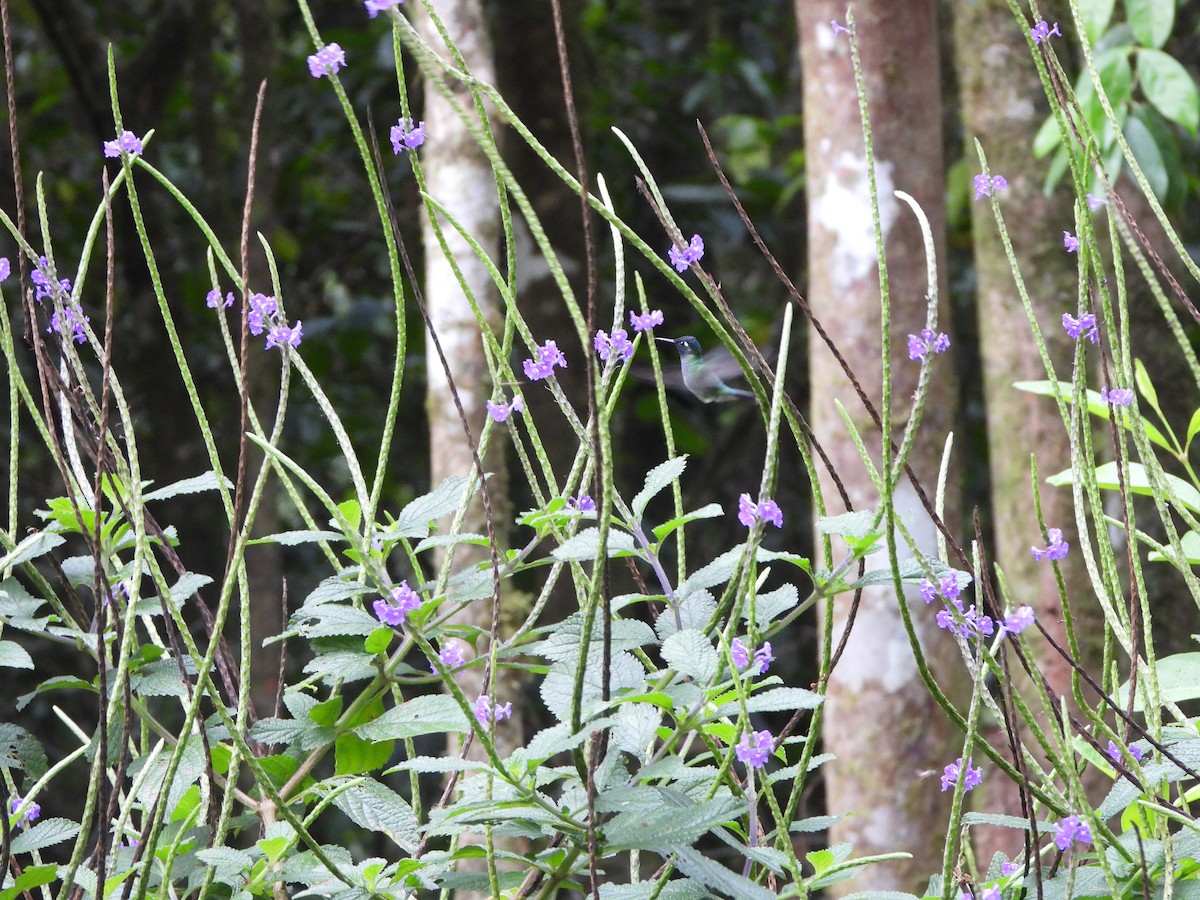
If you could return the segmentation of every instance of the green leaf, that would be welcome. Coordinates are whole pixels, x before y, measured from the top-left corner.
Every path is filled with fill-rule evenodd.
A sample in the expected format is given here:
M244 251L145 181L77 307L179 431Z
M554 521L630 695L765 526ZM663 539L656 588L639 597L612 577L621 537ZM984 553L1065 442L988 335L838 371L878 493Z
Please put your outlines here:
M326 727L333 727L341 714L343 707L343 698L338 694L329 699L315 705L308 713L308 718L318 725Z
M1088 389L1085 394L1089 414L1101 419L1109 420L1109 405L1100 399L1100 392ZM1046 381L1023 381L1013 383L1013 388L1042 396L1054 396L1054 382ZM1173 447L1156 427L1147 420L1141 420L1149 441L1174 453ZM1073 385L1069 382L1057 382L1059 391L1069 404L1073 401ZM1152 386L1147 379L1147 386L1151 392L1147 400L1153 406L1158 402ZM1138 363L1135 359L1135 381L1138 385L1140 392L1145 398L1146 394L1137 378ZM1133 429L1125 417L1120 417L1119 422L1127 431Z
M1194 137L1200 124L1200 95L1195 82L1185 67L1168 54L1152 49L1138 50L1137 59L1137 71L1140 86L1148 101L1166 118L1178 124ZM1173 9L1173 3L1155 3L1155 5Z
M716 861L708 858L697 851L686 847L676 847L676 867L684 874L701 882L724 895L742 900L773 900L775 893L747 878L726 868Z
M1116 0L1079 0L1078 7L1085 33L1090 43L1095 45L1107 28L1111 20Z
M650 500L680 477L687 464L688 455L681 455L660 464L649 471L646 477L643 488L639 492L632 500L631 507L635 521L640 520Z
M365 637L373 633L379 626L379 620L356 607L346 606L338 604L328 604L314 608L302 608L293 615L291 624L303 637L312 638L349 635Z
M699 590L689 594L676 604L680 621L676 622L676 611L672 610L669 606L662 611L655 622L655 630L660 639L664 640L679 629L698 629L703 631L710 621L716 610L716 600L708 590Z
M1170 503L1184 506L1196 513L1200 513L1200 492L1191 483L1165 472L1163 477L1169 492L1163 499ZM1129 463L1126 469L1126 486L1134 494L1152 496L1153 492L1144 465L1139 463ZM1095 469L1095 477L1099 487L1108 490L1117 490L1118 485L1116 461L1103 464ZM1074 480L1074 473L1069 469L1047 478L1048 483L1055 486L1071 485Z
M657 881L642 881L624 885L609 883L601 884L599 894L600 900L651 900L656 897L660 900L707 900L713 895L699 882L684 878L671 880L666 883L660 893Z
M2 640L0 644L0 667L34 669L34 663L29 653L18 643L12 641Z
M1200 652L1186 652L1158 658L1155 670L1160 691L1165 698L1175 703L1200 698ZM1117 690L1116 695L1120 700L1123 709L1127 704L1130 684L1127 679ZM1140 690L1134 698L1134 712L1144 712L1144 702L1142 692Z
M579 661L577 656L574 660L556 662L543 680L540 690L541 697L547 708L560 723L570 719L576 672ZM646 670L640 661L629 652L614 652L611 662L610 697L616 697L627 691L644 691ZM603 705L602 669L598 653L592 653L589 658L586 667L581 701L584 714L588 715L596 708Z
M649 703L634 702L622 705L617 712L616 718L617 722L611 733L612 744L618 749L641 761L646 762L657 735L657 730L662 720L662 713L659 708Z
M131 675L130 682L132 690L136 693L147 696L164 696L187 697L187 689L182 678L179 665L175 659L165 658L144 665ZM193 660L189 657L184 657L184 670L190 675L194 676L198 670Z
M28 536L19 542L10 553L0 558L0 571L4 571L46 554L64 543L65 539L57 534L46 532L38 532Z
M693 629L675 632L663 642L661 653L665 662L681 674L693 678L702 685L709 685L716 676L719 659L718 654L711 642L701 631Z
M1174 24L1175 8L1175 0L1124 0L1127 21L1139 42L1148 47L1161 48L1170 36Z
M599 552L599 529L595 527L583 529L554 549L551 556L559 562L594 560ZM607 537L607 557L612 558L637 554L633 537L627 533L611 527Z
M143 501L149 502L163 500L177 496L216 490L221 487L228 491L235 486L229 479L222 476L219 480L215 472L209 471L201 475L179 481L143 495Z
M78 834L79 824L66 818L51 818L41 821L13 837L10 850L14 854L21 854L43 849L72 839Z
M722 554L691 574L679 587L676 593L677 598L685 598L695 592L722 584L729 580L737 569L745 550L744 545L739 545Z
M823 697L806 689L786 687L778 687L759 691L749 697L746 706L749 713L773 711L794 711L802 709L814 709L823 703ZM737 714L740 708L735 701L722 706L714 712L706 715L705 720L713 720Z
M14 882L12 886L0 892L0 900L13 900L35 888L50 884L58 879L58 866L54 864L26 867Z
M799 603L799 593L795 584L785 583L775 590L755 597L754 608L757 627L761 629L767 627L775 618L792 609ZM747 602L742 608L743 618L748 620L751 605Z
M1125 123L1124 132L1126 140L1154 195L1161 201L1165 200L1169 187L1169 173L1166 166L1163 153L1153 135L1136 111Z
M301 609L314 607L354 597L373 592L374 589L367 585L348 581L336 576L332 576L323 580L304 600Z
M1197 409L1193 414L1189 423L1185 444L1185 450L1189 448L1192 441L1198 432L1200 434L1200 409Z
M396 740L441 732L465 732L471 727L462 711L451 697L437 694L417 696L398 706L388 710L372 722L361 725L354 729L354 733L367 740L378 741Z
M292 719L285 719L277 717L266 717L259 720L252 725L249 732L249 737L256 742L268 745L291 745L297 743L304 734L314 732L318 729L313 723Z
M483 762L452 757L429 757L421 756L406 760L389 769L389 773L399 771L412 771L422 774L441 774L455 772L490 771L490 766Z
M718 503L710 503L697 510L667 521L654 528L653 533L656 541L661 541L680 527L693 521L718 517L724 514L723 508Z
M370 831L384 834L407 853L412 854L419 844L419 823L410 805L397 793L374 780L365 780L361 784L338 794L333 803L357 825Z
M1180 535L1180 543L1186 564L1195 565L1200 564L1200 534L1195 531L1187 531ZM1155 562L1176 562L1172 554L1173 552L1169 545L1165 545L1166 555L1156 550L1152 551L1148 554L1148 561Z
M368 636L364 642L364 651L374 656L385 654L396 633L392 627L388 626L382 626L377 628Z
M583 614L574 613L555 627L547 639L525 649L532 655L539 655L553 661L577 659L580 655L583 621ZM655 634L646 623L636 619L614 617L611 621L610 638L612 651L632 650L655 641ZM598 647L601 637L598 627L592 634L592 647Z
M335 774L340 776L365 774L381 769L388 763L393 753L395 742L391 741L378 742L365 740L351 733L340 734L335 741Z
M1025 831L1029 831L1029 821L1023 817L1009 815L975 812L964 813L962 823L969 826L977 825L1012 828ZM1053 827L1050 823L1038 822L1038 831L1044 833L1053 831Z
M223 884L232 886L240 883L243 877L243 873L247 872L254 863L254 857L246 851L226 846L197 850L196 857L202 862L215 870L215 880Z
M463 476L449 476L435 490L414 500L404 507L393 526L384 536L384 540L395 540L401 538L424 538L429 536L431 522L456 510L462 501L464 492L468 479Z
M1062 142L1061 132L1055 118L1052 114L1042 124L1034 139L1032 150L1035 158L1041 159L1061 146Z
M273 543L283 546L293 546L324 541L346 541L346 536L339 532L320 530L295 530L268 535L247 542L252 545Z
M882 533L875 524L876 514L873 510L861 510L830 517L820 517L816 524L816 529L827 535L839 535L852 550L863 556L873 548L882 537Z
M682 793L662 790L657 793L664 799L657 808L649 810L639 808L626 812L620 812L603 827L606 842L611 850L638 849L655 850L674 845L690 845L712 829L739 817L745 807L744 802L728 796L693 804Z

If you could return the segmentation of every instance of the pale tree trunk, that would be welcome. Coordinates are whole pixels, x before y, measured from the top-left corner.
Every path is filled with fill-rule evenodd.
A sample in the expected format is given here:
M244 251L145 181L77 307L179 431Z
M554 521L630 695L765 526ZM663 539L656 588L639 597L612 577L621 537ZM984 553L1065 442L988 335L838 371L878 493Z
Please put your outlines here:
M1015 604L1032 605L1039 620L1060 646L1067 646L1060 599L1052 565L1033 559L1030 546L1044 546L1033 502L1029 456L1037 457L1043 513L1047 526L1062 528L1067 541L1077 546L1071 491L1045 485L1045 478L1071 466L1068 434L1053 400L1014 390L1013 382L1047 378L993 216L991 204L982 198L973 207L974 249L977 280L977 304L988 434L995 545L991 557L1002 569ZM1066 179L1050 198L1042 191L1048 160L1035 160L1031 151L1034 136L1049 110L1023 31L1004 0L981 0L955 6L955 41L969 170L979 172L974 138L982 143L991 173L1005 176L1009 186L1000 198L1013 249L1059 379L1069 381L1075 346L1060 324L1063 312L1076 313L1076 261L1063 247L1062 231L1074 231L1073 194ZM1101 612L1091 590L1081 554L1075 549L1059 563L1066 584L1085 666L1096 673L1102 650ZM1042 640L1031 640L1038 666L1056 696L1071 696L1071 667ZM986 780L974 801L989 812L1023 815L1015 786L997 777ZM980 863L985 866L997 849L1012 855L1024 847L1021 834L1011 829L974 829ZM995 747L1008 747L997 723L985 735Z
M844 17L845 0L797 0L802 67L809 209L809 298L815 313L847 359L874 405L881 405L881 353L893 356L894 440L899 441L919 374L919 364L908 359L906 336L925 327L927 286L925 254L915 218L892 194L897 188L915 197L931 222L939 263L945 258L941 104L935 3L930 0L899 4L885 0L868 0L854 5L871 114L881 215L890 282L892 329L889 348L880 347L881 303L863 143L848 37L831 33L830 20ZM868 889L923 892L929 876L940 870L949 803L933 776L961 754L961 740L922 683L900 619L895 592L889 587L864 590L847 649L829 684L824 736L826 749L838 757L826 767L828 809L849 815L832 828L831 843L851 841L855 856L907 850L914 858L870 867L863 876L835 887L838 893ZM875 509L880 502L833 401L841 400L879 461L879 432L814 329L811 340L811 422L858 509ZM943 443L955 420L959 400L951 361L944 355L934 359L935 378L911 465L932 497ZM906 598L927 660L944 688L968 681L953 637L935 627L935 610L914 597ZM896 510L926 554L937 554L935 529L912 487L902 480L895 493ZM953 471L946 491L946 521L956 538L960 487ZM844 629L852 597L839 597L833 611L835 643ZM839 497L826 476L821 485L831 513L841 512ZM952 333L944 307L939 314L939 329ZM869 559L886 566L885 554Z
M429 193L447 209L493 260L499 259L500 227L496 189L490 165L466 126L446 99L429 85L423 117L428 137L421 156ZM487 417L485 403L492 390L479 325L463 290L437 240L427 216L422 218L425 253L425 301L461 405L476 441ZM432 338L427 333L428 411L432 483L437 486L446 476L474 474L475 464L443 365ZM493 51L481 0L447 0L437 5L437 14L475 77L487 83L495 83ZM489 692L495 703L513 702L512 718L496 727L496 747L503 758L523 743L519 681L506 669L496 671L492 691L485 690L482 666L473 666L455 676L469 700ZM484 311L489 327L498 331L503 321L492 279L467 242L443 220L443 236L472 297ZM493 521L502 554L510 518L505 471L503 430L494 430L484 462ZM456 619L489 630L493 605L486 599L473 602ZM455 551L454 567L459 570L491 560L487 548L464 546ZM488 533L481 492L474 499L461 529L466 532ZM433 47L443 46L427 16L415 16L420 35ZM474 105L467 88L453 84L459 104L470 112ZM474 651L480 655L487 653L487 641L481 641ZM477 741L470 752L474 758L484 758ZM473 650L463 646L469 659Z

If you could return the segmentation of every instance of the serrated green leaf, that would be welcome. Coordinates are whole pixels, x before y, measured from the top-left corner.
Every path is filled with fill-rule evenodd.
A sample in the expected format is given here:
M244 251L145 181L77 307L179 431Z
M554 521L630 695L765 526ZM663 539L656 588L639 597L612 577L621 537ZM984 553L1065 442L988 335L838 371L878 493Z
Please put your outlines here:
M180 803L184 794L205 772L205 759L203 749L198 738L192 737L184 747L174 779L169 787L163 806L164 810L174 810ZM168 750L155 758L139 757L130 764L128 771L131 782L137 781L143 769L147 770L137 794L138 801L148 809L153 807L163 789L172 750Z
M340 776L365 774L379 770L386 766L390 760L396 743L392 741L377 742L365 740L351 733L346 733L338 736L335 741L335 774Z
M1200 492L1191 484L1176 476L1164 473L1163 478L1170 493L1162 499L1170 503L1184 506L1196 513L1200 513ZM1127 488L1134 494L1152 496L1153 492L1144 466L1139 463L1131 463L1127 465L1125 483ZM1099 488L1115 491L1119 485L1117 477L1117 467L1115 461L1103 464L1094 471ZM1047 483L1056 486L1063 486L1073 483L1074 473L1069 469L1047 478Z
M744 545L738 545L720 555L693 573L681 584L676 593L677 598L682 599L697 591L710 588L727 582L735 572L745 551Z
M167 696L186 697L188 692L182 679L178 662L174 659L164 658L144 665L130 675L131 689L136 693L148 696ZM190 676L196 675L198 671L194 662L188 657L184 657L184 668Z
M599 552L599 529L594 527L583 529L554 549L550 556L559 562L594 560ZM611 558L633 555L637 552L632 535L615 528L610 528L607 540L607 556Z
M746 708L749 713L773 711L794 711L802 709L814 709L822 704L823 698L819 695L806 689L786 687L777 687L759 691L753 694L747 699ZM713 720L728 716L736 716L740 708L736 702L723 705L717 711L705 717Z
M686 878L669 880L660 891L658 881L643 881L624 885L608 883L601 884L599 894L601 900L650 900L654 898L661 900L708 900L712 895L700 882Z
M215 870L215 879L221 883L231 885L239 883L254 863L254 857L246 851L225 846L197 850L196 857L202 862Z
M72 839L78 834L79 824L66 818L49 818L36 823L31 827L14 836L11 845L11 852L15 855L43 849Z
M700 630L690 629L671 634L662 644L661 653L664 661L682 675L692 677L702 685L709 685L716 676L719 657L710 640Z
M353 732L364 739L375 741L397 740L426 734L442 732L465 732L471 727L464 714L451 697L437 694L417 696L398 706L388 710L376 720L356 727Z
M2 640L0 644L0 667L28 669L33 670L34 664L31 655L19 644L12 641Z
M636 849L656 850L665 846L690 845L712 829L739 817L744 812L745 803L733 797L717 797L704 802L677 806L662 804L656 809L640 809L619 813L604 826L602 831L611 850ZM660 792L664 798L671 795Z
M267 745L291 745L299 742L300 738L307 732L315 732L318 727L313 723L301 720L266 717L255 722L250 728L249 736L253 741Z
M328 652L321 651L305 665L303 670L306 674L323 676L332 681L348 684L373 678L380 672L371 660L375 659L358 650L333 650Z
M399 794L374 780L365 780L360 784L337 795L333 803L356 824L370 831L384 834L407 853L414 853L419 842L419 823L411 807Z
M583 627L583 616L579 613L574 613L558 624L545 640L525 648L530 655L541 656L553 661L578 659L581 654L581 643ZM630 650L655 642L655 635L648 625L640 620L614 616L610 624L611 649L615 651ZM592 647L598 647L602 637L596 628L592 635Z
M662 712L658 707L649 703L634 702L625 704L619 707L616 717L616 723L611 734L613 745L618 749L641 761L646 762L656 739L658 728L662 720Z
M324 530L295 530L277 533L254 539L247 543L254 545L265 544L277 544L281 546L295 546L323 541L330 542L343 541L347 539L342 533Z
M216 490L221 487L228 491L235 486L229 479L222 476L220 480L214 471L208 471L201 475L178 481L143 495L143 501L148 502L168 499L176 496Z
M1174 0L1124 0L1127 21L1139 42L1147 47L1161 48L1169 37L1174 26L1175 6Z
M679 528L693 521L719 517L725 513L718 503L709 503L703 507L663 523L653 529L655 540L660 542L667 536Z
M686 454L666 461L651 469L646 476L643 487L631 502L631 507L635 521L640 520L650 500L680 477L686 467L688 458Z
M29 866L24 869L11 886L0 893L0 900L12 900L35 888L50 884L58 879L58 866L54 864Z
M442 774L454 772L490 771L490 767L484 762L453 757L433 757L421 756L406 760L392 767L388 772L411 771L421 774Z
M861 510L830 517L820 517L817 522L817 529L827 535L838 535L856 553L865 554L875 548L882 537L882 533L875 524L876 514L871 510Z
M676 867L684 874L703 883L726 896L738 898L738 900L773 900L775 894L764 887L745 877L726 868L717 862L688 847L676 847Z
M767 627L774 619L797 606L799 602L799 593L796 585L785 583L775 590L756 596L754 606L757 627L761 629ZM742 608L743 618L748 621L750 606L747 602Z
M343 708L343 698L339 695L335 695L327 700L316 704L308 713L308 718L318 725L325 727L335 726Z
M379 625L379 620L356 607L337 604L327 604L313 608L303 607L293 615L290 624L303 636L310 639L314 638L347 635L367 636L374 632Z
M681 629L697 629L703 631L716 611L716 600L708 590L699 590L690 593L676 604L676 609L668 607L663 610L655 621L655 630L661 640L664 640Z
M570 719L577 663L578 659L572 661L561 661L554 664L543 681L540 690L543 702L559 722ZM625 691L644 691L646 672L641 662L629 652L613 653L611 664L610 696L615 698ZM585 671L582 700L583 714L588 715L603 702L602 668L597 653L592 653L589 658Z
M449 476L435 490L412 501L401 511L394 525L384 536L384 540L395 540L401 538L427 538L431 531L430 522L455 511L463 500L463 493L468 481L465 476Z
M65 539L57 534L46 532L39 532L28 536L19 542L11 552L0 558L0 572L37 558L50 552L65 543Z
M374 592L372 587L358 583L348 581L336 576L332 576L323 580L305 599L300 609L306 609Z
M1139 394L1157 411L1161 413L1157 394L1144 363L1140 359L1134 358L1134 378Z
M1171 56L1156 49L1142 49L1137 53L1137 66L1139 83L1147 99L1165 118L1178 124L1194 137L1200 124L1200 95L1195 82L1187 69ZM1173 9L1173 4L1165 3L1156 5Z
M964 814L963 819L963 824L971 826L978 825L1003 827L1017 829L1025 831L1029 831L1029 821L1021 817L1008 815L976 812L972 811ZM1038 830L1043 833L1053 831L1053 825L1043 822L1037 822Z

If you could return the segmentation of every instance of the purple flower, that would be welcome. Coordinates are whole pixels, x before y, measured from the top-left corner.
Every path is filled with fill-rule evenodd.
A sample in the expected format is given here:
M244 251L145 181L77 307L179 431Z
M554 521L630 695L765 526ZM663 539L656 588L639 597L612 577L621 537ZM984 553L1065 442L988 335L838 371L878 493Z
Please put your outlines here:
M974 177L973 184L975 191L975 200L985 196L990 196L1002 190L1006 190L1008 186L1005 177L998 175L989 177L987 174L979 174Z
M1001 875L1005 877L1011 875L1019 870L1020 866L1014 862L1006 861L1001 864Z
M830 20L830 27L834 37L836 38L840 33L850 34L850 30L846 27L842 25L836 20Z
M1089 827L1078 818L1075 814L1055 824L1055 843L1060 850L1067 851L1075 842L1083 845L1092 843L1092 837Z
M963 611L961 601L957 601L955 608L960 615L956 616L954 610L948 606L939 611L936 617L936 621L939 627L961 635L965 638L989 636L994 632L995 624L990 617L979 612L974 604L967 609Z
M519 413L524 411L523 401L520 396L515 396L511 404L500 403L496 404L489 400L487 401L486 405L489 416L497 423L502 423L506 422L511 413Z
M339 44L331 42L314 54L307 57L307 61L310 73L315 78L336 74L346 63L345 54Z
M749 663L750 658L747 647L739 638L735 638L732 642L731 647L731 657L734 664L739 670L745 668Z
M445 668L452 670L464 664L465 660L465 654L461 647L457 644L448 644L438 653L438 659ZM438 669L435 664L431 662L430 666L430 670L436 674Z
M512 708L511 701L501 705L493 706L490 697L485 694L479 697L474 706L474 715L481 726L494 719L498 722L511 718Z
M49 268L49 262L45 256L40 256L37 268L31 273L30 277L35 289L35 300L40 301L52 296L54 292L54 288L48 274ZM70 296L72 289L70 279L59 279L58 285L64 295Z
M223 301L219 289L213 288L207 295L206 300L206 304L209 308L216 309L222 306L228 308L232 306L235 301L235 296L232 292L228 292Z
M24 828L40 817L40 805L35 802L30 801L16 824L19 827ZM10 815L15 814L25 801L19 797L14 797L10 802Z
M588 494L583 494L576 498L573 497L568 500L568 506L582 513L594 513L596 509L595 501Z
M736 746L735 753L738 759L752 769L763 767L774 748L774 739L768 730L763 730L756 733L752 732L746 732Z
M1019 607L1012 613L1005 617L1000 626L1000 633L1018 634L1035 623L1035 614L1032 608L1026 604Z
M1078 238L1067 231L1063 231L1063 243L1064 247L1068 253L1075 253L1079 250L1080 244Z
M1040 44L1045 40L1048 40L1051 35L1062 37L1057 21L1053 26L1049 25L1046 20L1042 20L1033 27L1030 32L1036 46Z
M383 623L394 626L402 625L405 621L407 613L420 607L422 602L420 596L408 586L407 581L402 581L400 585L392 588L389 592L390 601L382 598L375 601L373 605L376 616Z
M565 357L553 340L549 340L541 347L536 349L536 359L526 359L523 363L524 371L528 379L535 381L551 377L556 366L565 368L567 365Z
M398 5L404 0L365 0L365 7L371 19L375 18L380 12Z
M0 257L0 282L1 282L7 279L11 273L11 268L10 261L5 257Z
M910 360L919 360L924 361L928 354L937 354L945 351L951 345L948 336L943 333L935 333L930 329L923 329L919 335L909 334L908 339L908 351Z
M1086 337L1093 344L1097 343L1098 337L1097 320L1093 314L1087 313L1077 318L1065 312L1062 317L1062 324L1068 335L1077 342L1081 335Z
M594 346L602 360L607 361L614 356L619 360L626 361L631 358L634 352L633 344L629 342L627 332L623 329L614 329L610 337L604 330L598 330L594 338Z
M941 791L945 792L955 786L961 777L963 781L964 791L969 791L982 782L982 767L971 768L974 759L968 759L965 764L960 756L953 764L945 766L941 779Z
M248 309L246 315L246 319L250 333L257 336L267 329L267 320L277 315L278 309L278 304L275 297L256 292L251 294L248 300Z
M86 334L85 323L90 322L90 317L83 315L78 305L68 299L63 307L54 311L51 316L47 333L54 333L65 334L70 332L74 340L82 345L86 340Z
M636 314L631 310L629 314L631 326L635 332L642 332L664 323L664 317L661 310L653 310L644 314Z
M693 263L699 261L704 255L704 244L702 239L698 234L694 234L688 246L682 247L673 246L668 252L669 260L678 272L682 273Z
M995 885L983 889L981 896L981 900L1001 900L1002 896L1000 886Z
M1110 390L1108 387L1103 387L1100 392L1101 402L1110 403L1114 406L1126 407L1132 404L1135 395L1131 389L1119 388Z
M395 154L399 154L402 149L415 150L423 144L426 138L425 124L422 120L414 126L412 118L403 117L398 120L398 124L390 128L390 138Z
M1048 545L1044 550L1032 546L1031 551L1034 559L1039 561L1044 559L1059 560L1065 557L1069 550L1069 544L1063 540L1061 529L1051 528L1048 532Z
M739 496L738 513L738 519L745 527L751 527L755 521L770 522L778 528L782 528L782 511L775 501L768 499L761 500L756 504L751 501L749 493L744 493Z
M125 130L115 139L103 143L105 158L119 158L123 151L131 156L141 155L143 148L142 141L131 131Z
M302 321L297 321L295 326L274 325L268 332L265 344L266 350L277 346L282 348L285 344L294 347L298 347L302 340Z
M770 642L766 642L754 653L754 662L757 666L759 675L764 674L768 671L770 664L775 660Z
M1120 762L1122 758L1121 749L1114 742L1109 740L1106 750L1106 754L1115 762ZM1131 756L1138 762L1142 762L1144 755L1143 751L1137 746L1130 745L1126 748Z
M956 574L952 573L943 577L937 585L927 579L922 579L919 585L920 594L927 605L940 595L949 600L955 600L961 593Z
M1087 193L1086 197L1089 208L1093 212L1106 205L1106 199L1103 197L1097 197L1090 193Z

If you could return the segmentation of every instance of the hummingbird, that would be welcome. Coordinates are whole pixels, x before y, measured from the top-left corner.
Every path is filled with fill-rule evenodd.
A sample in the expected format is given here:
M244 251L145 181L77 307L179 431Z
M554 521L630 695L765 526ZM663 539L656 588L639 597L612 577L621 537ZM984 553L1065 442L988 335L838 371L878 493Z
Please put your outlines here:
M673 344L680 355L682 377L685 387L695 396L705 403L726 402L739 398L754 398L754 394L748 391L729 387L715 369L720 367L719 362L706 358L696 337L690 335L672 339L659 337L655 340Z

